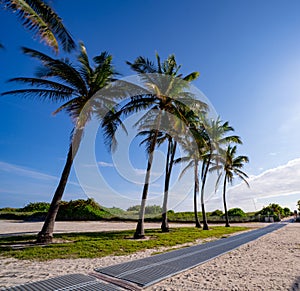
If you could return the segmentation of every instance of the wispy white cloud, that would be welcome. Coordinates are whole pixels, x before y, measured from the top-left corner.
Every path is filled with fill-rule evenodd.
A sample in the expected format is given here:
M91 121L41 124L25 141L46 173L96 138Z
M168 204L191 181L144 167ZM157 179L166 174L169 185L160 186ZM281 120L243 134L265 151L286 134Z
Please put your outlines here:
M253 208L253 202L261 199L265 200L269 198L271 203L272 198L278 198L296 194L300 193L300 158L289 161L285 164L272 169L267 170L260 174L255 176L251 176L248 181L250 185L250 189L244 184L246 183L241 183L235 186L228 189L228 203L235 206L239 205L239 207L246 209Z
M146 170L144 169L135 168L133 169L135 174L139 176L145 176L146 174ZM151 174L151 176L154 177L160 177L162 174L162 172L154 171L152 169Z
M36 180L53 181L57 181L59 178L56 176L51 175L26 167L9 163L1 161L0 162L0 173L6 173L12 175L16 175ZM76 182L69 181L68 183L76 186L80 185Z
M9 163L1 161L0 162L0 172L5 172L17 175L23 176L40 180L56 180L57 178L58 177L47 174L25 167Z
M104 167L114 167L114 164L113 163L109 163L101 161L99 161L98 164L99 166Z

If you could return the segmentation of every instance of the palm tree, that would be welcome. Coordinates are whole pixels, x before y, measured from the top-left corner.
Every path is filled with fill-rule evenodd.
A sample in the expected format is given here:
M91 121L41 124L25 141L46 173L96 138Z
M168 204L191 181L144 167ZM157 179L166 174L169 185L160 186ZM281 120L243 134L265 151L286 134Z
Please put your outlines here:
M193 81L199 76L199 72L194 72L184 77L178 74L178 72L181 66L177 65L174 54L170 56L163 62L160 61L160 57L156 54L156 65L148 59L143 57L138 57L133 63L127 62L131 69L138 73L143 80L145 85L150 89L150 93L132 97L130 101L119 110L124 116L143 110L147 110L151 114L157 113L153 125L154 129L151 142L150 141L146 173L142 196L141 206L137 225L134 238L144 238L144 221L146 201L148 194L153 157L154 150L156 145L163 112L167 112L173 114L177 112L179 107L183 106L182 102L188 98L188 94L183 90L187 87L186 83ZM173 98L173 96L179 96L179 98ZM170 78L164 78L161 76L166 76ZM147 112L145 116L147 118Z
M8 10L16 14L18 18L22 21L24 27L31 31L49 46L53 48L57 54L59 50L59 46L58 42L60 42L64 51L69 52L75 48L76 46L70 34L63 25L62 20L54 11L45 1L39 0L0 0L0 5L2 5L3 9Z
M201 224L198 215L198 203L197 198L199 195L199 163L201 159L201 158L198 151L190 151L190 147L185 147L184 149L187 153L188 154L184 157L179 158L175 160L175 163L182 162L188 162L187 166L184 168L180 175L180 179L182 177L189 168L193 168L194 176L194 190L193 201L194 209L195 225L197 228L201 228Z
M227 149L225 153L220 155L219 159L222 165L223 174L220 172L217 183L221 178L224 173L223 191L223 200L225 215L226 222L225 226L230 227L228 214L226 200L226 191L227 183L232 183L235 175L236 176L246 183L249 188L249 184L246 179L248 178L247 174L241 170L243 168L244 164L249 162L249 158L246 156L236 156L237 147L228 145ZM219 165L215 165L217 166L212 167L212 171L213 170L221 169Z
M166 134L166 137L168 141L168 146L166 159L165 172L164 194L163 200L162 213L162 221L161 228L162 232L169 232L168 216L167 215L168 208L167 205L169 196L169 192L170 180L175 160L175 155L177 147L177 141L170 136L170 135Z
M198 203L197 198L199 195L200 182L199 181L199 163L202 161L203 164L203 156L206 145L205 131L203 125L198 116L191 112L187 115L187 119L189 122L189 128L193 137L189 138L188 139L185 133L180 141L180 145L186 153L187 155L176 160L175 163L182 162L188 162L187 166L185 167L180 175L180 179L189 168L193 168L194 174L194 211L195 221L196 227L201 228L201 224L199 220L198 213Z
M209 229L207 221L205 206L205 201L204 197L205 191L205 187L207 179L210 166L212 161L212 157L218 157L217 153L221 150L222 146L227 145L231 142L235 143L240 144L242 143L240 137L233 135L227 135L229 132L234 131L234 128L230 126L228 122L222 123L219 118L216 120L203 120L204 124L205 132L204 136L205 142L206 152L203 156L203 160L201 174L201 179L202 183L201 190L201 205L203 220L203 230L208 230Z
M167 215L167 211L168 211L167 207L169 192L170 179L175 159L174 159L176 151L177 146L177 142L173 139L171 135L163 131L159 131L157 137L157 147L161 146L166 140L168 144L167 147L167 151L165 169L164 195L163 196L162 217L162 221L161 228L162 232L169 232L169 227ZM153 137L155 133L155 130L144 130L139 133L138 136L145 136L145 139L139 145L146 144L146 149L148 156Z
M90 120L92 112L89 110L83 110L84 106L89 102L96 92L109 84L113 79L115 72L112 66L112 56L104 52L94 58L95 67L91 67L84 45L80 43L80 53L78 57L79 67L75 67L67 61L54 59L40 52L26 48L22 48L25 54L36 59L42 63L42 67L38 70L36 78L15 78L8 81L20 83L31 86L30 88L16 90L3 93L1 95L19 95L25 97L35 97L39 99L55 102L59 101L64 102L54 113L55 114L61 111L66 111L73 121L74 127L71 133L71 140L65 165L58 185L52 200L50 208L41 231L39 232L37 242L42 243L48 243L52 241L55 220L64 191L70 172L72 164L80 143L86 123ZM98 102L98 106L115 106L114 101L109 97L101 96L102 103ZM110 130L109 126L105 129ZM48 80L52 78L55 80Z

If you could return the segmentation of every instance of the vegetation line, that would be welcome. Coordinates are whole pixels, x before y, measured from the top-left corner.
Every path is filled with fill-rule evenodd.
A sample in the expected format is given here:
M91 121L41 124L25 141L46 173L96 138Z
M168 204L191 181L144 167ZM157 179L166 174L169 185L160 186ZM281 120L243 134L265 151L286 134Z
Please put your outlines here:
M162 247L170 248L176 246L181 246L188 243L195 243L199 240L203 240L221 238L227 235L240 231L248 230L250 228L244 227L234 227L228 228L221 226L211 227L209 231L205 231L192 227L187 227L172 229L167 233L163 233L160 229L145 230L146 239L140 240L136 240L132 239L134 231L118 231L91 233L80 233L54 234L54 243L47 245L38 245L34 244L35 236L24 236L0 238L0 256L11 257L18 259L22 259L43 261L57 259L100 258L98 257L127 255L149 249L155 249L159 252Z

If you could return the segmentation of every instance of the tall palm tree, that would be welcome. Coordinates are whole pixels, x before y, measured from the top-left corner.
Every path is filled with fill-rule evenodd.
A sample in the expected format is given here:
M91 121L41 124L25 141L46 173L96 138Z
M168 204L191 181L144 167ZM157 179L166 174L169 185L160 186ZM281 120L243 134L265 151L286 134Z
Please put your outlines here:
M75 43L71 35L64 26L61 19L54 11L49 4L44 1L40 0L0 0L0 4L4 10L8 10L16 14L18 18L22 21L24 27L31 31L49 46L53 48L57 54L59 50L59 42L60 42L64 51L69 52L76 47Z
M186 137L188 136L184 134L182 139L180 141L180 145L186 153L186 156L180 158L175 161L176 163L181 162L188 162L187 166L185 167L180 175L180 179L189 168L193 168L194 174L194 206L195 226L199 228L202 227L198 215L198 199L200 187L199 176L199 165L201 161L203 164L203 155L205 154L206 144L205 128L204 128L201 120L204 118L199 118L199 116L195 116L193 112L191 112L187 115L187 119L189 122L189 129L192 135L191 139Z
M52 241L55 220L64 191L70 172L72 164L80 143L86 123L90 120L92 112L88 110L83 110L84 106L89 102L96 92L109 84L113 79L115 72L112 66L112 56L105 51L93 59L95 65L92 67L89 61L84 45L80 43L80 53L78 56L79 67L75 67L67 61L55 59L35 50L23 48L24 53L42 63L42 67L38 70L36 78L25 78L23 77L10 79L10 82L16 82L30 86L30 88L16 90L3 93L1 95L19 95L25 97L33 97L44 100L55 102L59 101L64 102L54 113L64 111L70 116L74 126L71 135L71 140L65 165L58 185L52 200L50 208L41 231L39 232L37 242L42 243L48 243ZM98 102L98 106L114 106L115 104L111 97L101 96L102 103ZM111 130L108 126L106 129ZM96 111L101 113L101 110Z
M222 123L219 118L216 120L203 120L204 124L205 132L204 139L205 137L205 142L206 152L203 156L203 160L201 174L201 179L202 183L201 188L201 205L203 220L203 230L208 230L209 229L207 221L207 217L205 207L205 187L207 179L210 166L212 161L212 157L218 157L217 153L221 150L224 145L226 146L230 143L235 143L240 144L242 143L240 137L235 135L228 135L229 132L234 131L234 128L229 125L229 122Z
M177 142L173 139L171 135L163 131L159 131L157 137L157 147L161 146L166 140L168 144L167 146L167 150L165 168L165 172L164 191L162 209L162 221L161 228L162 232L169 232L169 227L167 215L167 211L168 211L167 207L169 192L169 188L171 175L175 159L175 155L177 146ZM138 136L145 136L145 139L139 145L146 144L146 149L148 156L153 137L156 131L152 130L144 130L139 133Z
M199 163L201 159L201 158L198 151L189 151L190 147L183 147L187 154L185 157L182 157L175 160L175 163L182 162L186 162L188 163L186 167L183 170L180 175L180 179L182 177L189 168L193 168L194 176L194 186L193 201L194 209L195 225L197 228L201 228L201 224L198 215L198 203L197 198L199 195Z
M128 103L122 107L120 111L124 116L143 110L148 110L149 113L157 112L153 127L154 129L151 143L150 144L144 185L142 195L141 205L138 222L134 236L134 238L144 238L144 221L146 201L148 194L151 171L153 159L153 155L157 140L159 130L161 123L162 113L167 112L173 114L177 111L178 107L183 106L181 96L183 100L187 100L187 95L183 88L185 84L194 80L199 76L199 72L194 72L184 77L178 73L180 66L176 62L174 54L170 56L163 62L161 62L160 57L156 54L156 64L148 59L143 57L138 57L133 63L127 62L131 69L138 73L143 80L145 85L152 89L151 93L132 97ZM163 78L159 76L166 76L170 77L167 82L162 81ZM179 96L179 98L171 98L174 96ZM177 81L181 79L181 83Z
M177 147L177 141L170 136L170 135L166 134L166 136L168 143L167 154L166 158L165 171L165 175L164 192L162 210L162 221L161 228L162 232L169 232L168 216L167 215L168 209L167 205L169 197L169 193L170 181L173 168L175 160L175 156Z
M222 171L219 175L217 183L221 178L224 174L223 191L223 200L225 215L226 222L225 226L230 228L226 199L226 191L227 183L232 183L235 176L236 176L246 183L249 188L249 184L246 179L248 178L247 174L241 170L243 168L244 164L249 162L249 158L246 156L236 156L237 148L238 147L234 146L228 145L227 149L224 153L220 155L219 159L222 165ZM215 165L212 170L220 169L220 165Z

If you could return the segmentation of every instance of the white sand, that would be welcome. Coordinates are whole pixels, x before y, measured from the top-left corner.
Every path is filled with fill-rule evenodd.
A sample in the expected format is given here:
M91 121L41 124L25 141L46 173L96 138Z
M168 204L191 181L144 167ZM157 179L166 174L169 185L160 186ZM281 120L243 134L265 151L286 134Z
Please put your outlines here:
M212 260L197 267L167 279L153 286L147 288L147 290L300 290L300 224L294 223L243 246L229 253ZM152 252L158 250L148 250L127 256L109 257L93 259L77 259L53 260L45 262L27 261L5 258L1 258L0 265L0 287L6 287L44 279L64 274L79 273L87 274L92 272L95 267L106 266L139 258L150 256ZM56 231L77 231L81 229L82 231L122 229L133 229L136 224L118 223L101 223L101 230L99 222L77 222L75 223L57 223ZM19 224L0 221L0 233L37 232L40 228L39 223ZM146 227L159 227L159 224L150 224ZM257 227L262 225L253 224Z

